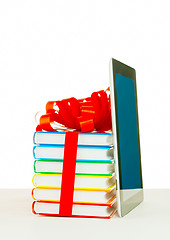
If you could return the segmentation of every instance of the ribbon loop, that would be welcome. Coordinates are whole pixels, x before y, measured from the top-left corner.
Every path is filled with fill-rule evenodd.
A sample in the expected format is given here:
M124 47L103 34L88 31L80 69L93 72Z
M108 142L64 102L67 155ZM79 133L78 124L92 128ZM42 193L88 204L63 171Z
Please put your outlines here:
M38 125L36 130L39 131L45 130L46 131L59 131L58 124L64 126L64 129L68 131L79 131L83 132L96 131L106 131L111 129L111 119L110 92L109 87L106 91L102 90L97 92L93 92L90 97L82 99L77 99L73 97L72 98L64 99L60 101L51 101L47 102L46 107L46 114L41 116L40 120L40 124Z

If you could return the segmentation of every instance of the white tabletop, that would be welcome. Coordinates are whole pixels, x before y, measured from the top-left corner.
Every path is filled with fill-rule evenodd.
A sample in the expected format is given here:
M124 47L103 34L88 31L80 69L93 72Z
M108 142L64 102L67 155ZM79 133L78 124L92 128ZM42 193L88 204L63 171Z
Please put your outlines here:
M31 205L32 199L30 194L31 190L27 189L8 190L0 190L0 239L4 240L7 239L20 239L24 240L31 239L75 239L104 239L102 240L118 238L116 239L143 239L160 239L170 239L170 190L145 190L144 194L144 202L126 216L122 218L115 216L111 220L80 218L45 217L33 215L31 211Z

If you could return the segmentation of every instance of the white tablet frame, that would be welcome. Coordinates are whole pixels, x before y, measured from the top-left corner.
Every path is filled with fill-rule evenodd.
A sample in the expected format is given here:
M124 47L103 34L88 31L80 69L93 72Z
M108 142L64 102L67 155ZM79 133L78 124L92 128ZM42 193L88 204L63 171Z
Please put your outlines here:
M109 66L110 80L110 89L111 105L112 123L113 139L114 153L115 169L116 175L116 179L117 197L117 207L118 215L121 217L123 217L140 203L143 201L143 188L139 189L127 190L120 190L120 175L119 162L118 151L117 134L116 115L116 111L115 94L114 83L115 79L114 78L116 71L113 66L114 66L113 62L115 61L116 62L125 66L125 65L112 58L111 57ZM125 202L121 201L121 197L123 200L123 192L128 190L131 196L132 191L133 192L132 196L129 197ZM129 68L131 72L131 70L136 71L130 67L126 65L126 68ZM123 205L124 203L124 207Z

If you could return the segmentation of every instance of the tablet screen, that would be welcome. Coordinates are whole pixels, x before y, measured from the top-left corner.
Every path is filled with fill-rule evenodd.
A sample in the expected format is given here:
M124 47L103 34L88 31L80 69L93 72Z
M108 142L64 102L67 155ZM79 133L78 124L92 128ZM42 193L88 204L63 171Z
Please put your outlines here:
M138 133L138 127L137 112L136 99L135 80L116 73L115 77L116 85L116 101L117 105L116 109L117 113L117 127L118 149L119 159L120 181L120 189L124 190L127 189L141 189L142 187L140 156L139 142Z
M114 148L114 152L116 176L117 189L118 209L118 213L121 217L125 215L143 201L143 191L142 174L141 167L140 144L139 134L138 113L137 101L136 80L136 70L112 58L110 64L111 101L112 115L112 123Z

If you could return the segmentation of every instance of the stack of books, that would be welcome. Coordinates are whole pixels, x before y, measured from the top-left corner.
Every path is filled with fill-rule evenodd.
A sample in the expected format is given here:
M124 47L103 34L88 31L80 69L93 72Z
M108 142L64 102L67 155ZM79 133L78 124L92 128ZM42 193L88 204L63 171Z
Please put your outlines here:
M74 187L73 200L71 208L71 216L82 217L110 218L116 212L116 187L113 154L112 133L79 133L78 136L77 151L75 171ZM33 213L43 215L65 216L60 214L61 192L62 183L63 165L65 141L66 132L36 132L34 135L34 145L33 152L35 160L34 163L34 170L35 174L33 178L33 183L35 187L32 191L32 196L35 201L33 203ZM63 201L67 202L67 194L62 195ZM69 185L69 177L67 180ZM67 193L67 189L64 190Z

